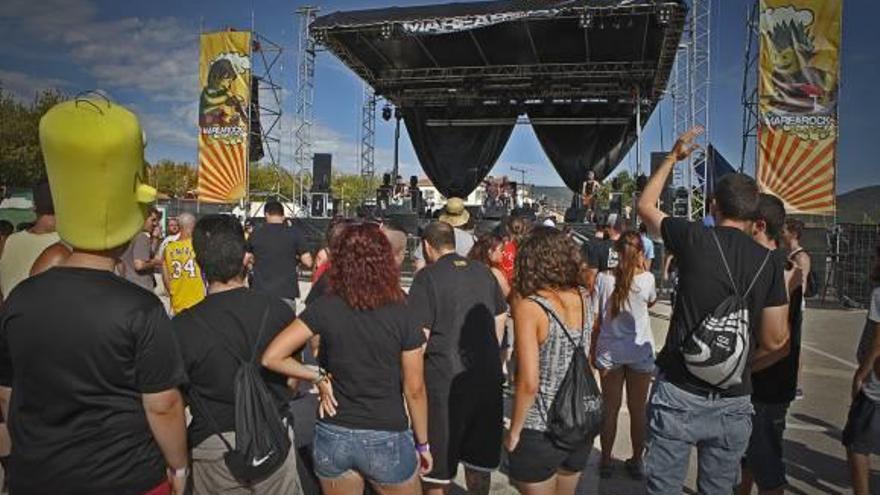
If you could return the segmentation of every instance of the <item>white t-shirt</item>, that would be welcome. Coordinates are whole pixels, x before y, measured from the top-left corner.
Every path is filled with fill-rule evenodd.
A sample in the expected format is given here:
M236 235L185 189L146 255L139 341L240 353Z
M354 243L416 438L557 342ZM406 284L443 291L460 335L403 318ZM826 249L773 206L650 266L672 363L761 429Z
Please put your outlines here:
M627 302L616 317L611 318L611 297L615 287L615 276L608 272L601 272L597 279L596 298L598 302L597 312L601 315L602 321L597 342L597 353L606 360L616 364L631 364L638 363L654 355L654 342L651 330L648 306L657 299L655 279L652 273L645 272L635 277Z
M880 322L880 286L873 290L871 297L870 305L862 335L859 344L857 352L857 357L860 364L866 357L872 348L876 325ZM863 386L863 390L866 396L873 401L880 403L880 378L872 370Z

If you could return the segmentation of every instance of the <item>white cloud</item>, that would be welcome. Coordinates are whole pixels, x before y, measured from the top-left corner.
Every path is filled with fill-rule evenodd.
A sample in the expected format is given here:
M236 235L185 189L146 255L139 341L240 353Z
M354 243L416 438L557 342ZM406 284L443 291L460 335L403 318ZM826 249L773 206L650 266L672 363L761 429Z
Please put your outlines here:
M111 94L125 92L126 96L132 91L143 94L143 101L135 103L119 101L137 112L152 148L159 144L193 150L194 158L197 141L198 73L198 44L197 30L180 19L172 17L156 18L128 17L108 20L100 18L94 0L0 0L0 25L45 45L60 54L65 54ZM359 169L359 139L356 126L346 133L316 120L312 130L314 153L333 153L333 169L352 173ZM37 89L58 86L80 90L61 80L36 78L23 73L0 71L0 76L5 88L19 97L26 96ZM293 86L282 89L281 97L285 102L284 115L276 132L281 138L281 163L288 168L293 164ZM335 57L318 57L318 67L332 71L335 75L344 74L354 87L360 88L361 80ZM393 151L377 147L375 154L377 174L391 168ZM407 173L420 173L418 164L401 161L401 170ZM271 95L263 91L261 101L264 106L273 106Z
M21 72L4 70L0 69L0 83L5 91L9 92L14 98L27 102L32 101L36 94L48 89L57 89L62 90L70 85L68 82L60 79L52 78L43 78L29 75Z
M97 8L90 0L4 0L0 13L3 24L20 31L70 55L71 59L96 79L99 86L115 89L141 89L148 98L157 101L183 101L195 99L198 93L197 82L198 68L196 63L198 52L197 34L193 28L173 17L146 19L132 17L110 20L100 20L96 18Z

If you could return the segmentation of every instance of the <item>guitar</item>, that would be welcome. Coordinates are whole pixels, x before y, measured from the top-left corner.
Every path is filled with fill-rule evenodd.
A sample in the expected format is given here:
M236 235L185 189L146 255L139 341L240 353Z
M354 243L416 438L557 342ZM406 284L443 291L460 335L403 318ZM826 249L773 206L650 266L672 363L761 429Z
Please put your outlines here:
M592 209L592 202L595 196L599 189L600 185L598 181L594 180L586 180L583 184L581 194L582 208Z

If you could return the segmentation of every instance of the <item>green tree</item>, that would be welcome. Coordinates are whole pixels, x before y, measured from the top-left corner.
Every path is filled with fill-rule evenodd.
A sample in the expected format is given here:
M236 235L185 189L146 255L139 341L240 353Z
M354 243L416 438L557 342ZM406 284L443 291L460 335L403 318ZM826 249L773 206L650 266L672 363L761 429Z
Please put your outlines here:
M160 192L168 195L172 197L180 198L184 197L191 191L196 189L198 180L196 168L187 162L178 163L171 160L163 159L152 165L148 165L147 172L148 182Z
M346 174L338 173L333 175L331 183L334 198L342 199L344 213L349 215L353 213L355 209L369 199L375 198L378 181L375 177L369 179L356 174Z
M618 190L612 189L612 179L607 177L601 185L598 195L598 200L600 208L609 208L611 193L619 191L622 195L622 203L624 206L633 204L633 200L636 190L636 183L634 178L630 175L628 171L622 171L616 177L618 184Z
M39 142L39 120L52 107L66 98L57 90L47 90L37 94L31 103L20 102L0 86L0 184L17 187L30 187L45 176L45 166Z

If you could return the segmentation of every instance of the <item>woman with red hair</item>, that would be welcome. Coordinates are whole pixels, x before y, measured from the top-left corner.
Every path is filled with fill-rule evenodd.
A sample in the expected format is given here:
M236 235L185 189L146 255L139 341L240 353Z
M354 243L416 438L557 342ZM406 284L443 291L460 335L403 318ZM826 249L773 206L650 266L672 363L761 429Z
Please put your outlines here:
M424 331L410 318L399 282L400 274L388 241L377 224L355 224L346 227L334 245L333 261L328 270L329 293L313 303L269 345L263 356L263 365L269 369L295 379L311 381L319 389L320 401L314 443L314 465L324 493L330 495L362 493L366 480L382 495L420 494L419 473L429 472L433 463L427 441L427 404L423 374ZM321 337L320 367L308 367L292 357L314 334Z

